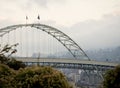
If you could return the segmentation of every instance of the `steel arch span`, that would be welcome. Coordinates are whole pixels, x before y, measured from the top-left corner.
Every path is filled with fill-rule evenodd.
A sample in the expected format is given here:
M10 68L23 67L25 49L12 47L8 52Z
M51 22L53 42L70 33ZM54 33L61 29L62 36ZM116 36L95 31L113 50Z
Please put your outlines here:
M28 27L32 27L43 31L54 37L56 39L70 52L75 59L85 59L90 60L86 53L84 52L82 48L80 48L80 46L67 35L61 31L53 27L47 25L41 24L19 24L17 25L13 25L5 27L0 29L0 37L1 37L10 32L11 31L18 29L16 28Z

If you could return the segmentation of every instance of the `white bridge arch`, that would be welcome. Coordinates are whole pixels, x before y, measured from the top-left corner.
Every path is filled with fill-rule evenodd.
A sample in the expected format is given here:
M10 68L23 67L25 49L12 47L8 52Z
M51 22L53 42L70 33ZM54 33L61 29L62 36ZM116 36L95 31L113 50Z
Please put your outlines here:
M56 39L70 52L75 59L85 59L90 60L86 53L84 52L82 48L80 48L80 46L67 35L61 31L53 27L47 25L41 24L20 24L16 25L13 25L5 27L0 29L0 37L4 37L3 36L11 31L16 30L18 28L27 27L31 27L42 30L43 31L54 37Z

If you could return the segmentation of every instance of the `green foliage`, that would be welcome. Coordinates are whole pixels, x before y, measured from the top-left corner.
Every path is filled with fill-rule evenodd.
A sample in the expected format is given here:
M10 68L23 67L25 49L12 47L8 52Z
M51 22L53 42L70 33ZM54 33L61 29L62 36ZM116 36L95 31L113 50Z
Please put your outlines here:
M14 59L10 59L7 63L6 65L10 66L8 67L15 69L13 70L17 70L21 68L25 68L26 66L22 61L18 61Z
M0 50L0 63L8 65L9 67L14 69L15 70L19 70L17 69L22 68L26 67L24 63L20 61L16 61L14 58L10 58L11 55L15 53L16 53L17 50L12 47L15 47L19 44L15 44L13 45L9 46L11 45L6 45L1 49Z
M0 88L72 88L69 84L64 75L60 72L56 70L51 68L52 67L41 67L37 66L31 67L21 68L17 71L16 69L16 71L10 68L6 65L2 64L0 64Z
M114 69L110 70L105 73L104 78L105 79L103 83L103 88L120 88L120 65L118 66Z
M12 88L11 85L10 81L11 82L12 81L15 74L14 70L10 69L7 65L1 64L0 65L0 88Z
M51 68L52 67L28 67L30 68L20 69L18 73L15 77L13 82L14 86L14 88L71 88L69 85L69 84L66 79L64 75L60 72Z
M38 66L30 67L26 67L25 64L24 64L20 61L16 61L15 59L11 59L10 56L17 51L11 47L15 46L17 45L11 45L13 46L6 45L6 46L2 48L4 49L0 49L0 88L71 88L64 75L60 72L56 70L51 68L52 67L42 67Z

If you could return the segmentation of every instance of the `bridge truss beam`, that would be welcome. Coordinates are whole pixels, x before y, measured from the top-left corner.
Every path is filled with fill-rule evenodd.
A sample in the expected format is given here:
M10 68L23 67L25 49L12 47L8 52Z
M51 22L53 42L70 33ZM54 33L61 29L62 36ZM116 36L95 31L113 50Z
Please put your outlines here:
M67 35L61 31L53 27L47 25L41 24L21 24L17 25L14 25L3 28L0 29L0 37L1 37L10 32L11 31L16 30L18 28L27 27L31 27L36 28L45 32L52 36L60 42L72 55L75 59L83 59L90 60L86 53L80 48L80 46Z
M85 70L94 71L98 72L96 71L103 72L105 72L106 71L114 68L114 66L107 66L103 65L105 66L100 65L96 65L86 64L81 64L77 63L79 64L75 63L62 63L56 62L58 63L54 62L38 62L40 63L36 62L24 62L25 64L29 66L30 65L38 65L39 64L41 66L49 66L57 68L65 68L74 69ZM97 71L96 69L95 67L97 67Z

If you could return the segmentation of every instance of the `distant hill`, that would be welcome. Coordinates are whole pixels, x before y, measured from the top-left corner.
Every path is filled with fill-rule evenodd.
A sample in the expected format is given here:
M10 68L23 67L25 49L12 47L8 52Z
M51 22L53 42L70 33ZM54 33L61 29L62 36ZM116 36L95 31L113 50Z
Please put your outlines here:
M89 57L95 60L104 61L116 62L120 62L120 46L116 48L103 49L95 50L88 51L90 50L86 51L86 52Z
M85 51L88 56L93 60L102 61L116 62L120 62L120 45L119 47L113 48L103 49L93 50L89 50ZM73 56L69 53L71 52L63 52L65 51L57 53L50 55L52 54L48 55L50 54L40 54L40 55L37 53L35 53L31 56L33 57L37 57L52 58L73 58Z

